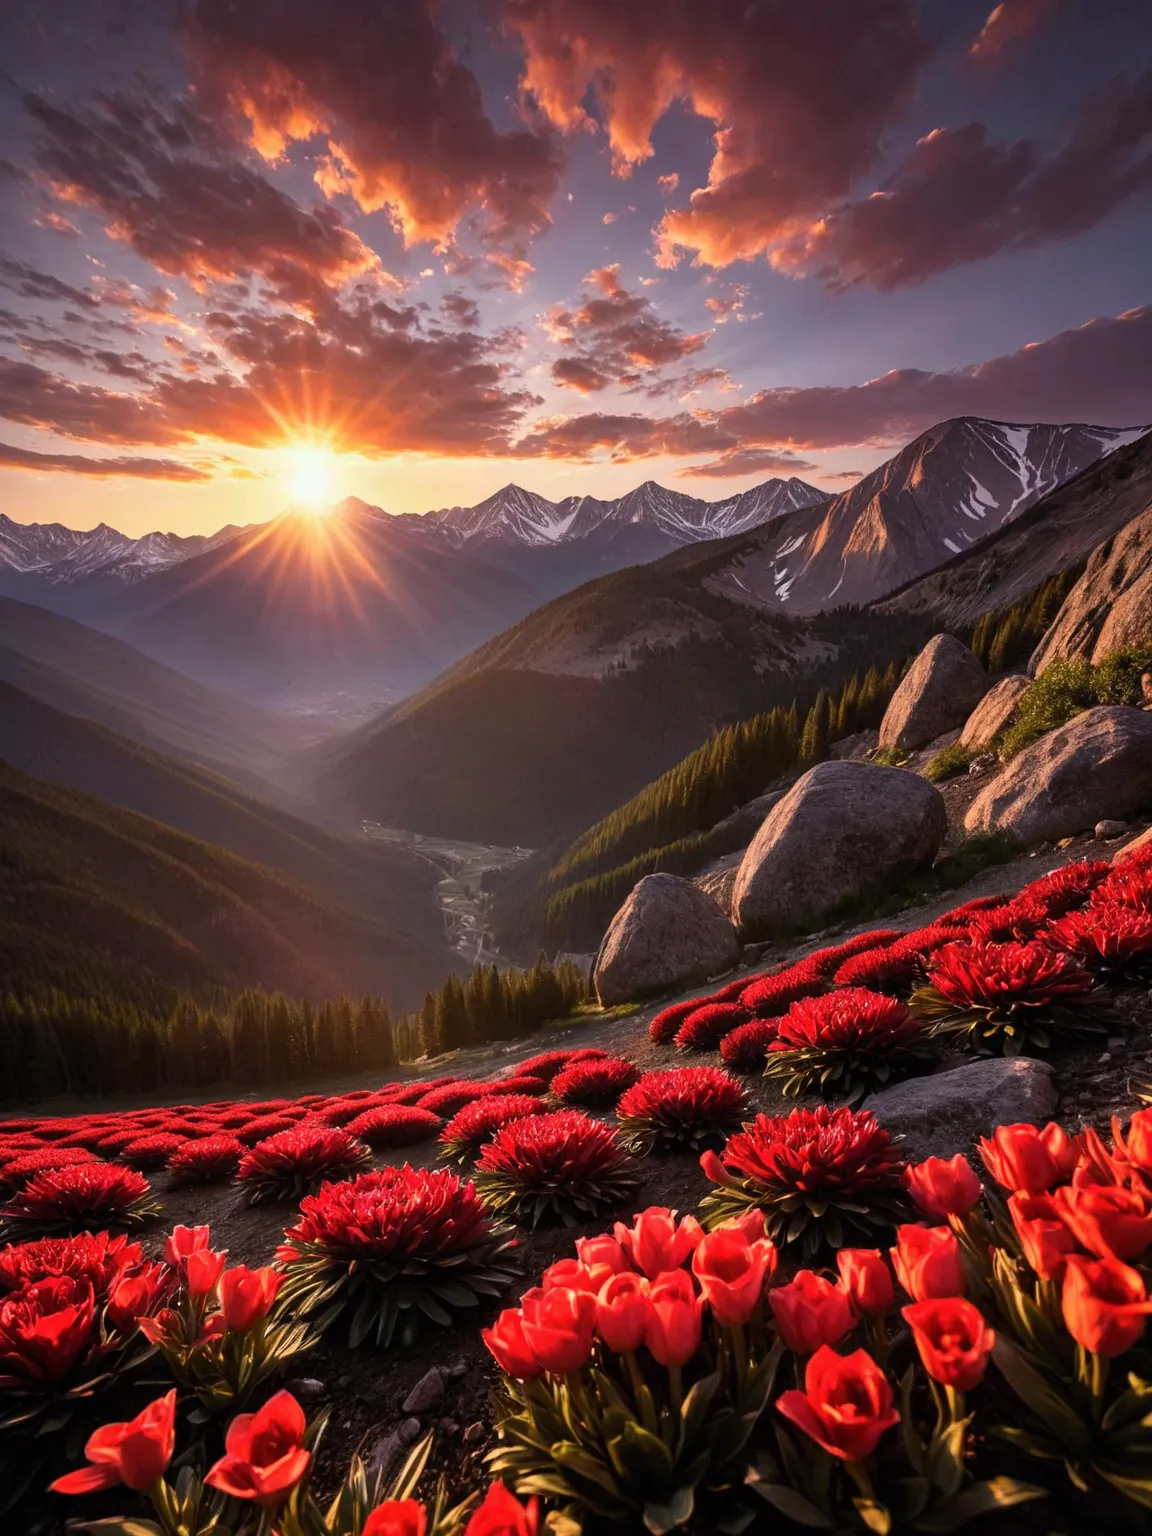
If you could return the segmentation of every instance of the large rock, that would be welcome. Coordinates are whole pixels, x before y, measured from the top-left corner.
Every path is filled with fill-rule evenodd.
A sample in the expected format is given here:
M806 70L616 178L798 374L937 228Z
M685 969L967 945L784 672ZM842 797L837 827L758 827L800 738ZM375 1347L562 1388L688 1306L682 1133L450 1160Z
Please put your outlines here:
M916 1161L930 1156L949 1157L958 1152L967 1153L979 1137L990 1136L998 1125L1024 1122L1038 1125L1050 1119L1058 1102L1050 1063L1021 1057L980 1060L931 1076L912 1079L867 1097L861 1107L870 1110L891 1134L903 1136L902 1152Z
M665 872L643 877L614 917L599 949L594 968L594 981L600 1004L610 1006L701 980L733 966L741 949L732 925L713 899L687 880Z
M1149 827L1126 843L1112 855L1112 863L1119 863L1137 854L1152 855L1152 827Z
M1125 818L1152 802L1152 715L1131 707L1114 706L1089 709L1019 753L980 793L967 811L964 824L969 833L1000 831L1025 843L1062 838L1092 829L1099 820Z
M1152 645L1152 506L1115 535L1099 544L1090 557L1082 575L1070 591L1033 657L1033 670L1038 674L1057 657L1099 662L1114 651Z
M990 744L1012 723L1021 697L1028 687L1031 680L1026 676L1012 675L1003 678L987 692L969 716L959 739L959 745L972 751Z
M962 725L987 690L988 680L983 666L971 650L950 634L941 634L934 637L919 654L894 694L882 720L879 736L880 748L914 751L927 745L946 732Z
M806 772L767 816L741 863L732 895L732 916L744 938L757 938L818 925L822 918L846 900L932 861L947 832L947 812L941 794L925 779L902 770L857 761L827 761Z

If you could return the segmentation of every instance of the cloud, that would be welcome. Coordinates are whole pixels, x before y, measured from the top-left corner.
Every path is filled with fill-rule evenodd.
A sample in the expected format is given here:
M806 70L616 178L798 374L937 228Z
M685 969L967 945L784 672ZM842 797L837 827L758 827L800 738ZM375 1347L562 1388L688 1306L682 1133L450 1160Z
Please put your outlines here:
M328 196L347 192L364 212L385 209L408 245L427 240L445 243L469 213L481 219L485 240L504 246L543 229L549 221L548 205L559 181L560 163L551 135L539 124L501 133L487 117L477 76L455 55L438 24L434 0L344 0L335 8L326 0L196 0L187 32L198 96L207 111L242 120L249 142L268 161L280 160L291 143L322 137L326 145L316 179Z
M688 206L668 212L659 229L661 260L670 265L682 250L715 267L766 253L848 195L854 181L876 164L883 134L906 113L925 51L911 0L809 0L804 5L747 4L745 0L630 0L503 0L506 23L526 48L522 88L554 125L569 132L593 126L586 105L592 96L620 175L652 156L652 128L675 103L685 103L715 126L714 151L706 187L695 189Z
M1048 151L1030 138L1004 144L989 142L985 126L974 122L958 128L938 128L920 140L904 163L872 195L843 205L786 244L776 255L777 266L794 272L814 274L836 292L866 284L888 291L918 283L944 270L1009 250L1028 248L1071 237L1094 226L1121 204L1152 186L1152 69L1135 79L1121 77L1085 101L1068 126L1061 143Z
M556 383L587 393L601 390L613 383L637 387L649 375L692 356L706 345L711 332L690 334L660 317L649 299L629 292L620 281L618 264L592 270L586 277L579 302L573 306L556 305L548 310L543 324L549 336L563 347L573 349L553 363L552 376Z
M183 277L197 287L261 277L280 300L301 305L314 304L322 291L379 268L376 255L325 205L308 211L243 161L220 133L187 102L177 101L162 108L149 100L123 96L104 98L98 116L78 116L34 95L25 102L39 130L38 160L57 197L97 209L104 218L108 235L127 244L162 273Z
M514 456L525 458L549 458L588 463L601 453L616 462L628 462L640 458L660 456L681 456L708 450L714 445L715 428L686 412L663 418L642 415L595 412L571 417L552 417L539 420L514 447Z
M92 294L33 267L28 263L0 254L0 285L25 298L69 303L84 309L97 309L100 301Z
M449 292L443 298L441 307L454 323L468 329L475 329L480 324L480 312L476 303L465 295L458 292Z
M186 464L176 460L123 456L112 458L95 458L83 455L36 452L0 442L0 467L37 471L64 472L99 478L121 477L144 478L183 482L202 482L213 478L212 472L198 465Z
M1035 34L1053 5L1053 0L1002 0L990 13L968 51L969 57L983 63L999 59L1006 50Z
M763 449L744 449L731 452L718 459L690 466L677 471L678 475L685 478L695 476L722 478L744 476L752 474L775 475L797 475L817 470L816 465L795 455Z
M679 174L674 172L657 177L657 186L662 192L670 194L678 188L680 179Z
M743 307L748 295L749 289L748 284L736 284L704 299L704 305L713 315L717 324L725 324L729 319L744 320Z
M836 482L850 482L854 483L863 477L865 471L858 469L851 469L832 473L820 473L820 479Z

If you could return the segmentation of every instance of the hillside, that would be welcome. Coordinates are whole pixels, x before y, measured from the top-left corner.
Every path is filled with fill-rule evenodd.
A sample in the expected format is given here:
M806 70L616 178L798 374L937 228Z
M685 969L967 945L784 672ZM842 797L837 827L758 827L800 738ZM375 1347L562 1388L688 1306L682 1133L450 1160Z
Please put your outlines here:
M82 716L142 744L236 776L259 779L278 773L284 754L301 744L301 732L294 722L220 692L150 658L119 639L38 606L0 597L0 679L67 713Z
M74 996L109 996L142 1006L158 1006L172 987L198 992L255 985L315 997L346 992L383 994L393 1005L411 1006L446 965L422 936L318 898L279 873L95 797L55 787L0 762L0 960L9 992L41 994L52 988Z

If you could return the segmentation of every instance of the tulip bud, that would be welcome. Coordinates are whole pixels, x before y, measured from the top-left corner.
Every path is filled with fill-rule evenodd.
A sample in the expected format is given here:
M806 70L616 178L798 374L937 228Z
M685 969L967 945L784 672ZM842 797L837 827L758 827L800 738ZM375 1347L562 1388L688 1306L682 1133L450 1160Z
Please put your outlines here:
M921 1213L934 1221L941 1221L950 1216L962 1217L972 1209L980 1198L982 1187L978 1178L962 1154L958 1153L949 1160L932 1156L921 1163L910 1166L905 1172L904 1181L914 1202Z
M894 1288L892 1276L887 1264L879 1250L840 1249L837 1254L837 1264L840 1277L840 1284L861 1316L882 1315L894 1306Z
M609 1349L616 1353L634 1352L643 1343L651 1315L649 1284L645 1278L629 1271L609 1278L599 1293L596 1310L596 1326L602 1340Z
M700 1344L702 1329L703 1301L696 1295L691 1276L682 1269L662 1274L652 1284L650 1290L650 1308L645 1337L647 1348L657 1362L667 1367L682 1367L694 1356Z
M947 1227L930 1228L906 1223L897 1230L898 1244L889 1252L898 1280L905 1291L917 1301L962 1295L964 1282L959 1244L953 1232Z
M786 1346L798 1355L812 1355L823 1345L838 1343L854 1326L855 1320L849 1294L834 1283L810 1270L801 1270L790 1283L773 1288L767 1296L778 1331Z

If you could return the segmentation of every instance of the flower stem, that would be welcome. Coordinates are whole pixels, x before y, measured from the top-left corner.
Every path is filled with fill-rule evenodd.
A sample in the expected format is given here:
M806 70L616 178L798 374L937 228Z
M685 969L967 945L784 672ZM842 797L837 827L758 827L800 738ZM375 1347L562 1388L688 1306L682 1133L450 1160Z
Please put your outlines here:
M673 1417L678 1419L681 1415L683 1400L683 1391L682 1370L681 1366L669 1366L669 1375L671 1403Z

